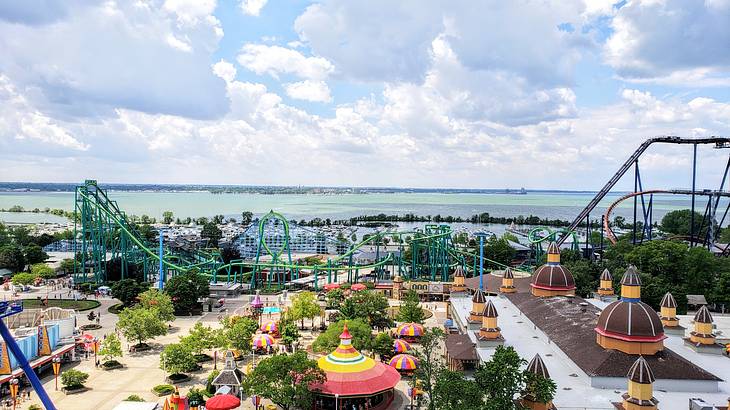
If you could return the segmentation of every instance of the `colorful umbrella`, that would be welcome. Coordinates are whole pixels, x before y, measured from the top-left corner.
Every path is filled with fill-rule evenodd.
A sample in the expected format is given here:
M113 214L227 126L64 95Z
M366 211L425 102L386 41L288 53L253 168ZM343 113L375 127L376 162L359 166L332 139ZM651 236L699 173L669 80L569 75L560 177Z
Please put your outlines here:
M220 395L217 395L209 399L205 402L205 406L206 410L229 410L237 408L240 406L240 400L235 396L228 394L224 394Z
M339 283L329 283L324 285L324 289L328 291L341 288Z
M404 323L397 327L396 333L398 336L415 337L419 337L423 335L424 330L423 326L415 323Z
M403 353L407 352L411 350L411 347L409 343L404 340L400 339L395 339L393 345L395 354L396 353Z
M406 354L398 354L391 359L389 363L390 366L398 370L407 370L411 371L416 369L418 365L417 359L413 356Z
M266 347L274 345L275 343L274 338L267 334L257 334L255 335L254 335L252 343L254 348L266 348Z
M274 333L278 332L278 326L276 322L274 321L268 321L266 322L260 326L259 330L265 333Z
M360 283L356 283L351 286L351 290L354 291L359 291L366 290L367 287L364 285Z

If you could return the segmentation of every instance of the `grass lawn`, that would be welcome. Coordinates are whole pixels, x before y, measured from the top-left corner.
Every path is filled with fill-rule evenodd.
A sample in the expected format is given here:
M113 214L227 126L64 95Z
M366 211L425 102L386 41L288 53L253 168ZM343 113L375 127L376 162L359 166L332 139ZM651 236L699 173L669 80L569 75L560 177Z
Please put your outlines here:
M66 309L72 309L82 311L94 309L100 306L100 302L93 300L80 300L76 301L72 299L48 299L48 307L58 307ZM23 299L23 307L27 309L47 308L43 305L44 299Z

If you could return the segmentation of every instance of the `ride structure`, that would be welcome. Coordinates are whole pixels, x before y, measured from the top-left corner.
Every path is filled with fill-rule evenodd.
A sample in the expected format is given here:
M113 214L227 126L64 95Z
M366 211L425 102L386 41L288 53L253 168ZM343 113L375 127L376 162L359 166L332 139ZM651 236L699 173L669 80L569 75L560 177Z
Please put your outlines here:
M722 224L716 225L714 219L721 198L727 196L723 189L727 180L727 176L730 169L730 156L725 168L719 189L713 194L709 191L696 189L697 163L697 151L698 145L713 145L717 149L730 148L730 138L722 137L715 137L691 139L674 136L663 136L647 139L637 148L596 194L569 226L564 229L568 232L574 232L580 225L585 223L586 231L586 238L590 238L591 223L590 215L605 197L618 182L630 169L634 168L634 192L616 202L620 202L626 199L633 198L632 243L636 244L650 238L653 213L653 193L685 194L691 196L691 214L689 242L692 247L698 243L704 243L711 247L717 237L718 231L713 231L710 238L698 238L703 229L696 229L695 219L696 197L700 195L708 195L709 199L703 221L714 227ZM668 144L691 145L693 150L691 174L692 178L692 187L688 190L644 190L639 165L640 156L653 144ZM605 229L610 222L607 217L608 213L602 216L601 230ZM564 234L557 239L558 246L565 242L570 235ZM641 214L643 221L638 220L639 201L641 205ZM730 208L730 202L723 215L723 222ZM649 202L645 201L644 195L649 195ZM613 211L615 203L608 209ZM640 227L642 232L637 232Z
M247 227L244 235L257 228L256 251L253 258L236 259L225 262L218 248L174 246L162 240L162 233L148 228L146 235L121 209L93 179L76 188L75 195L76 214L74 251L76 255L74 277L77 282L101 282L126 278L134 276L141 280L160 283L161 288L167 279L181 273L194 271L209 278L212 282L249 283L252 289L266 288L281 289L297 283L310 283L317 291L323 282L332 284L342 280L352 283L360 282L368 274L372 280L388 280L398 276L407 280L449 281L451 273L457 265L473 275L478 273L477 266L487 265L492 268L506 268L507 266L464 248L455 246L452 240L453 232L448 225L427 224L424 228L406 231L384 230L368 234L360 242L350 243L340 239L322 239L322 244L333 240L339 252L323 261L312 263L295 258L291 249L291 230L302 228L278 213L271 211Z

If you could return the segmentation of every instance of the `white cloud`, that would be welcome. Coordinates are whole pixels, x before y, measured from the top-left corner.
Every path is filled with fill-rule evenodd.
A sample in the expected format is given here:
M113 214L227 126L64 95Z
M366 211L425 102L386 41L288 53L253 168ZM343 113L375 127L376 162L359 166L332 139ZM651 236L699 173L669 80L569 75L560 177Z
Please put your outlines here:
M276 78L283 73L292 74L302 78L320 80L325 78L334 71L334 66L325 58L313 56L308 58L298 51L278 46L269 46L258 44L245 44L238 56L237 60L242 66L258 74L268 74Z
M613 33L604 45L604 58L617 72L621 78L632 81L696 87L701 86L727 86L730 78L730 27L727 23L730 19L730 8L727 1L688 2L680 0L638 1L629 2L618 10L611 23Z
M332 98L330 94L330 89L324 81L303 80L299 82L283 84L286 94L295 99L317 102L331 102Z
M179 21L183 24L196 24L202 20L206 20L215 11L217 4L216 0L164 0L163 9L176 14Z
M123 108L151 112L210 118L222 115L227 110L224 83L210 71L210 60L221 36L220 24L212 15L202 15L213 8L194 9L186 8L179 2L168 2L158 8L154 3L107 2L100 4L84 3L51 24L12 24L0 19L0 48L4 57L0 60L0 70L21 88L34 90L26 95L41 111L61 116L114 116L114 109Z
M244 14L252 16L259 16L261 11L266 4L268 0L241 0L240 6Z

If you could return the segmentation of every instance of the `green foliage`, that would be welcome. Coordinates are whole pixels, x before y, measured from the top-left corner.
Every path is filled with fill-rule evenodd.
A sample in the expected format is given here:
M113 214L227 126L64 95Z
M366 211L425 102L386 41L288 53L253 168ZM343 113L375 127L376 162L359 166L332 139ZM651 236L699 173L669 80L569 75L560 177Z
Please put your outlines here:
M484 403L483 394L479 386L475 381L466 379L463 372L457 372L446 369L442 369L437 373L434 384L432 401L436 409L482 410Z
M11 280L14 285L29 285L33 284L38 277L31 273L22 272L14 275Z
M225 335L226 343L228 348L236 349L242 352L250 351L252 347L252 337L258 328L258 325L256 321L247 317L242 317L232 323L226 330Z
M548 403L554 398L557 386L553 380L541 376L530 372L524 372L526 379L526 383L525 394L531 396L537 403Z
M516 250L511 247L505 238L490 237L485 243L484 250L485 257L505 265L509 265L516 255Z
M222 236L222 231L218 227L215 222L211 221L204 224L201 233L201 238L208 240L208 246L213 248L218 247L218 243Z
M171 394L175 391L175 387L173 385L167 384L161 384L153 387L152 391L160 395L167 395Z
M188 347L196 355L202 354L202 350L213 348L216 344L215 336L216 336L211 327L205 326L200 322L196 322L194 326L190 330L188 335L180 338L180 343Z
M106 337L102 342L101 348L98 353L103 357L105 361L109 361L113 360L117 357L121 357L123 355L121 341L115 333L109 333Z
M133 394L124 399L124 401L137 402L144 402L145 400L141 397L137 395Z
M45 279L52 279L56 277L56 273L54 269L44 263L38 263L31 266L31 273L36 276Z
M422 325L426 317L420 305L420 300L418 295L414 290L409 290L405 296L404 303L399 307L397 320L400 322L417 323Z
M149 288L139 295L139 302L142 307L156 311L162 321L173 321L175 320L173 303L171 297L167 294L156 289L149 289Z
M486 396L487 404L487 409L494 410L503 410L516 409L514 401L514 397L524 389L527 379L526 373L519 368L526 363L511 346L506 347L502 346L498 346L490 361L482 364L476 371L474 377L477 384Z
M717 284L712 294L712 298L715 302L719 303L723 303L730 307L730 272L723 272L719 277Z
M243 390L249 395L255 394L268 399L285 410L296 408L311 408L313 403L313 395L309 389L310 385L326 382L326 374L317 366L317 362L308 358L306 352L298 352L293 354L274 355L259 362L251 374L245 377L242 384Z
M140 283L133 279L122 279L112 284L111 289L111 295L120 301L126 306L132 306L137 300L137 296L142 292L149 288L149 284L145 283Z
M321 308L317 303L315 295L312 292L304 291L292 297L292 307L288 310L292 320L297 321L301 319L302 327L304 327L304 318L313 320L321 312Z
M671 211L664 215L661 222L661 230L667 233L684 236L690 235L691 219L692 213L690 209L679 210ZM699 233L700 228L702 224L703 218L702 214L695 211L694 213L695 217L694 220L695 234ZM706 226L700 236L704 237L706 230Z
M41 263L48 259L48 255L43 251L41 247L35 244L30 244L24 248L24 252L26 263L31 264Z
M151 339L157 336L161 336L167 334L167 325L160 319L159 315L155 310L147 309L143 307L135 307L133 308L126 308L120 312L117 326L128 340L136 341L140 344L147 340Z
M391 357L394 355L394 351L393 347L394 341L393 337L387 332L377 334L373 341L372 351L378 354L382 359L387 357Z
M172 223L174 219L174 215L172 211L164 211L162 215L163 215L163 223L168 225Z
M177 374L193 370L197 364L196 360L189 346L182 343L173 343L166 346L160 354L160 368L171 374Z
M68 389L71 389L83 387L85 383L89 376L88 374L74 369L69 369L61 374L61 382L64 387Z
M286 346L290 346L297 342L300 337L299 330L295 323L289 322L284 324L281 328L282 343Z
M341 304L345 299L344 291L341 289L334 289L326 292L326 303L327 309L339 309Z
M205 389L192 387L192 389L191 387L186 395L190 403L191 402L196 401L200 404L202 404L205 400L207 396L207 392Z
M253 219L253 213L249 211L243 211L241 214L241 224L246 225L250 223Z
M416 383L415 380L419 381L428 401L427 410L436 410L437 408L434 400L436 380L439 374L444 369L444 365L440 345L445 336L444 332L437 328L432 328L426 330L420 340L419 346L415 348L413 353L419 360L419 366L416 371L412 386Z
M75 263L74 259L70 258L67 258L62 260L59 265L58 270L67 274L74 273Z
M171 297L175 312L188 313L199 308L200 304L198 302L199 298L204 298L210 295L208 279L194 271L190 271L183 274L180 274L169 279L166 283L164 292Z
M22 251L20 247L16 245L4 245L0 250L0 268L6 268L11 270L15 272L22 271L24 268L26 263L25 256Z
M369 291L361 291L357 292L345 301L340 308L340 319L354 319L359 318L365 320L371 327L383 329L392 326L392 320L386 315L389 305L386 297L378 292Z
M601 266L586 259L580 259L567 262L563 262L561 255L561 262L573 274L576 286L576 294L583 297L589 297L598 287L600 275L602 271Z
M215 378L220 374L220 370L214 369L209 374L207 378L206 385L206 391L210 394L214 394L216 390L216 388L212 383Z
M319 334L312 345L313 351L321 353L329 353L337 348L340 342L340 336L343 330L346 321L349 332L352 336L352 345L359 350L372 350L372 328L360 318L348 321L341 320L334 324L330 324L326 331Z

